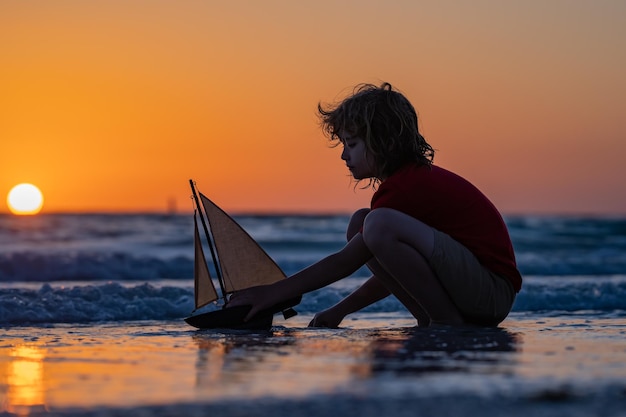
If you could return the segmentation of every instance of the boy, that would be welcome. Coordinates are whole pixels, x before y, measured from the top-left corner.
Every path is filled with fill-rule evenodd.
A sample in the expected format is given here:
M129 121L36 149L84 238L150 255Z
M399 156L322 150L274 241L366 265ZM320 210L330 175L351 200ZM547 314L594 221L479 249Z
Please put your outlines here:
M228 306L252 305L248 319L257 312L280 302L320 288L351 274L366 264L373 276L358 289L336 305L317 314L309 326L337 327L346 315L359 310L391 294L397 297L422 326L438 323L453 325L468 324L495 326L508 315L522 283L507 228L498 210L476 187L458 175L432 164L434 151L419 132L417 115L411 103L387 82L379 86L363 84L356 87L353 94L335 106L317 105L323 129L330 141L343 146L342 158L356 181L368 180L370 186L376 186L370 209L361 209L352 216L347 231L348 243L344 248L282 281L233 294Z

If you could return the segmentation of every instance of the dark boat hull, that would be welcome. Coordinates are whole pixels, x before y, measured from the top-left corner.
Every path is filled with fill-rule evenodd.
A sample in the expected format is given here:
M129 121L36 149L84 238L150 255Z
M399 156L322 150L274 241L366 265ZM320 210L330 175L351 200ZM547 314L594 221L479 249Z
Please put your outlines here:
M218 310L191 316L185 318L185 322L194 327L201 329L234 329L257 330L270 330L272 326L274 314L287 310L300 303L302 297L297 297L276 305L260 312L253 317L248 321L243 321L252 307L247 305L229 308L225 308Z

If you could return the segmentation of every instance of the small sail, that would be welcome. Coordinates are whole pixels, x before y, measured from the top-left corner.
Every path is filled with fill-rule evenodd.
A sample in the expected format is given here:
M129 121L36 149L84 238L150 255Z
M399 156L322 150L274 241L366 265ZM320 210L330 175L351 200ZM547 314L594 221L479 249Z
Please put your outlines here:
M217 300L218 296L215 288L212 282L211 277L206 262L198 229L197 217L194 213L194 244L195 248L194 265L194 276L195 298L195 310L213 301Z
M200 197L209 222L215 246L218 256L226 292L229 293L254 286L270 284L285 278L285 274L269 256L247 232L226 213L200 192Z

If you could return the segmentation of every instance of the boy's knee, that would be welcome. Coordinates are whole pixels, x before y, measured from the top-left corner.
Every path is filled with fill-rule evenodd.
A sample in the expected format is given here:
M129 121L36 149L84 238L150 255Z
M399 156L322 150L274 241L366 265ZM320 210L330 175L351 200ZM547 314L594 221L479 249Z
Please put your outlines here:
M349 241L360 231L363 226L366 217L371 210L368 208L363 208L358 210L351 216L346 233L347 240Z
M391 246L397 242L400 241L413 247L422 254L428 257L432 254L434 242L434 233L431 227L416 219L406 214L391 208L378 208L370 212L366 217L363 227L363 235L364 243L375 256L380 251L388 251Z
M385 208L381 208L370 211L367 215L364 221L363 228L363 238L366 245L374 253L379 245L387 245L390 237L391 231L389 219L394 210Z

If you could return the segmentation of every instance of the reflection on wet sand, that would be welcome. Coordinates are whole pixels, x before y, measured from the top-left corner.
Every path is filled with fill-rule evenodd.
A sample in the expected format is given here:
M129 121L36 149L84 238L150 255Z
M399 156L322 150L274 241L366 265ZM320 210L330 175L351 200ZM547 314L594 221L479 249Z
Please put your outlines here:
M193 339L198 348L196 367L196 388L210 396L246 395L250 396L273 395L295 396L316 393L350 391L352 381L373 378L375 373L386 372L416 376L421 373L450 372L507 373L514 360L505 352L517 352L521 336L503 329L430 327L426 329L414 328L367 330L282 329L260 334L239 334L212 332L198 332Z
M260 334L200 332L192 337L198 348L196 367L196 388L202 391L208 396L227 397L244 395L251 397L270 395L298 396L319 393L335 392L352 378L361 377L369 373L370 342L359 338L349 341L330 332L313 331L305 329L285 329Z
M506 352L518 352L521 342L521 335L499 328L485 328L471 327L455 328L443 326L426 328L409 328L396 331L384 331L373 335L373 345L372 372L393 372L399 374L413 374L451 372L498 373L509 372L514 361L510 355L502 355Z
M203 331L182 331L176 323L167 328L154 325L127 327L104 326L79 328L69 327L53 328L33 342L26 343L23 337L15 337L0 349L0 412L26 415L68 407L88 407L105 405L126 406L180 402L199 402L263 398L303 398L321 394L367 394L368 390L396 389L399 383L402 389L414 389L413 378L424 380L430 375L455 376L454 372L475 375L506 375L525 363L519 335L502 329L376 328L364 328L322 329L274 327L269 333ZM546 362L545 356L533 355L527 361L530 365L538 359ZM564 356L558 355L548 357L554 361Z

